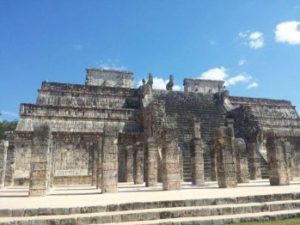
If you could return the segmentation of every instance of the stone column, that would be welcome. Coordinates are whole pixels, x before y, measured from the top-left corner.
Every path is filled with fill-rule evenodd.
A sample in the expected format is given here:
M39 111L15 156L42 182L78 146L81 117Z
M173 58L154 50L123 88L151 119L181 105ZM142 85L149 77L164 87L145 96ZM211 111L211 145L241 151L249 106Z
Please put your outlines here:
M205 180L204 167L203 147L203 144L201 136L201 131L200 122L196 121L194 121L193 126L193 138L191 147L191 153L192 173L192 183L195 185L200 186L204 185Z
M246 147L245 141L241 138L236 138L235 141L236 160L237 164L237 182L240 183L248 183L249 181L249 176L248 161Z
M3 141L0 142L0 188L4 187L5 181L6 168L7 160L7 153L8 145L8 141L3 140Z
M247 143L248 160L248 164L250 177L251 180L262 179L260 158L258 147L259 147L257 142L249 142L251 143Z
M163 190L177 190L181 188L180 166L180 159L178 149L177 142L175 138L175 135L173 135L174 130L168 127L169 128L165 128L163 140L162 154L162 158L163 170L162 172Z
M184 175L183 170L183 154L180 147L178 146L179 157L180 167L180 177L182 182L184 182L184 176L183 173Z
M143 143L139 142L137 142L134 147L135 147L134 152L134 174L133 178L134 180L134 184L143 184L144 182L144 147Z
M289 181L292 181L293 179L293 172L294 166L292 154L292 147L290 142L288 141L284 141L284 146L285 160L287 164L287 171L289 179Z
M269 176L270 184L273 185L288 185L289 183L288 166L286 160L285 149L285 144L283 139L276 137L274 137L276 136L272 134L268 136L267 141L267 155L269 167Z
M97 144L97 149L95 149L96 161L96 170L97 168L96 175L96 187L97 189L101 189L102 187L102 151L103 139L104 138L100 137Z
M104 193L117 192L118 176L118 133L115 127L111 127L107 126L104 129L103 137L102 154L101 156L102 160L101 159L102 166L101 171L102 169L102 176L101 189L102 193Z
M131 145L127 145L129 146L126 146L126 174L125 178L126 176L126 182L133 182L133 164L134 160L133 153L133 146Z
M50 137L51 133L48 125L42 125L34 127L32 145L31 159L30 168L29 194L29 196L42 196L46 195L49 188L50 179L49 174L50 161L49 157L50 151Z
M92 181L91 185L94 186L95 184L97 188L97 184L98 168L98 148L95 148L95 145L93 145L93 161L92 176Z
M146 185L147 187L151 187L156 186L157 182L158 161L158 147L156 142L154 138L153 137L149 137L147 141L147 161L146 180Z
M234 139L234 132L232 127L221 127L217 130L216 139L216 143L215 148L216 146L217 166L217 170L218 184L220 188L230 188L235 187L237 186L236 171L236 165Z
M15 165L15 146L14 146L10 144L9 145L7 153L7 162L6 167L5 182L5 186L12 186L14 185L14 181Z

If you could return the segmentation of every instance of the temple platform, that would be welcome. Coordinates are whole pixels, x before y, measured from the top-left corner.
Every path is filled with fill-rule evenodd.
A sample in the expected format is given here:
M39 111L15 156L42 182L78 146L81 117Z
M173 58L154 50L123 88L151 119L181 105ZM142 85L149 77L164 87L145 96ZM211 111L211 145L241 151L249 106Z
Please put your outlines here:
M86 185L54 187L46 197L28 197L28 187L7 187L0 190L0 224L25 224L100 224L104 223L137 224L189 224L194 221L198 224L216 224L204 222L216 220L221 224L231 222L258 220L265 220L300 216L300 178L295 178L288 186L270 186L268 180L257 180L244 184L239 184L237 188L218 188L216 182L208 182L202 187L193 186L189 183L183 183L180 191L163 191L160 183L155 187L148 188L143 185L134 185L130 183L118 183L118 193L102 194L95 187Z

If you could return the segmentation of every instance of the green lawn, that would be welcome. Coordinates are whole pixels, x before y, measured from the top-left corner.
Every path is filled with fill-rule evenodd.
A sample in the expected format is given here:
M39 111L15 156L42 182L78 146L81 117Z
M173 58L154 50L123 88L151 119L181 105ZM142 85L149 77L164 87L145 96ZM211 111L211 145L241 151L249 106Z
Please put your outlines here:
M289 219L276 221L260 222L250 222L240 223L232 224L235 225L300 225L300 218L297 218L293 219Z

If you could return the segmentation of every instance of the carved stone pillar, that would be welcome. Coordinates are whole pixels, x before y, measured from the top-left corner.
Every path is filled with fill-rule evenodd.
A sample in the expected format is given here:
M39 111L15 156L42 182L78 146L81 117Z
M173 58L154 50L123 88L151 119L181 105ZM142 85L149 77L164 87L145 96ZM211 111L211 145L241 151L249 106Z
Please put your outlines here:
M215 148L216 146L217 166L217 170L218 184L220 188L230 188L235 187L237 186L236 171L236 165L234 139L234 135L233 128L231 127L220 127L217 131L216 137L216 141Z
M294 177L293 176L293 172L294 166L292 154L292 147L290 142L288 141L284 141L285 160L287 164L287 171L289 179L289 181L292 181Z
M173 131L171 128L166 128L164 134L162 152L162 159L163 169L162 173L163 183L163 190L177 190L181 188L180 166L180 160L177 143L176 139L174 138Z
M248 161L246 147L245 141L241 138L236 138L235 141L236 160L237 162L237 179L238 183L248 183L249 181L249 176Z
M8 141L4 141L4 140L0 142L0 188L4 187L5 179L6 170L7 160Z
M97 144L97 148L95 149L96 155L96 170L97 168L96 175L96 187L97 189L101 189L102 187L102 155L103 142L104 136L100 137Z
M12 142L14 141L9 140L9 145L7 151L6 169L5 174L4 186L13 186L14 184L15 165L15 143Z
M156 143L154 138L152 137L147 139L147 161L146 180L146 185L147 187L151 187L156 186L157 182L158 160L158 148L157 143Z
M248 164L250 177L251 180L262 179L260 158L258 147L259 147L257 142L250 142L252 143L247 143L248 160Z
M48 125L39 125L41 126L34 127L32 145L31 159L30 168L29 194L29 196L41 196L46 195L49 189L50 177L50 156L49 158L50 152L51 132Z
M133 182L133 164L134 160L133 153L133 146L131 145L127 146L126 147L126 155L125 153L126 157L126 182Z
M134 173L133 177L134 181L134 184L143 184L144 182L144 147L143 143L139 142L137 142L134 147Z
M99 157L101 160L101 169L102 173L101 180L102 180L101 185L101 189L102 193L117 192L118 176L118 134L117 130L113 127L107 127L109 126L105 127L104 128L102 144L101 157Z
M180 147L178 146L179 157L180 167L180 176L182 183L184 181L183 170L183 154Z
M273 185L285 185L289 184L288 166L286 161L285 146L284 140L274 136L276 135L269 135L267 139L267 155L269 167L269 176L270 184Z
M195 185L200 186L204 185L205 180L204 169L203 144L201 136L201 131L200 122L196 121L194 121L193 126L193 136L191 152L192 170L192 183Z
M97 144L98 145L93 145L93 162L92 177L92 184L90 185L94 186L95 185L98 189L97 184L98 168L98 147L94 147L99 145ZM99 189L101 186L100 184Z

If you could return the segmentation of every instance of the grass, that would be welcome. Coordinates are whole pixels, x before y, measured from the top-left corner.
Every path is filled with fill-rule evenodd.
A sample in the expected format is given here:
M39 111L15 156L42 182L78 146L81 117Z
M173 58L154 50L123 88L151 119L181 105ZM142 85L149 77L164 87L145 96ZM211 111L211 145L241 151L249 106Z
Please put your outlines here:
M258 222L249 222L241 223L231 224L234 225L300 225L300 218L297 218L293 219L289 219L274 221Z

